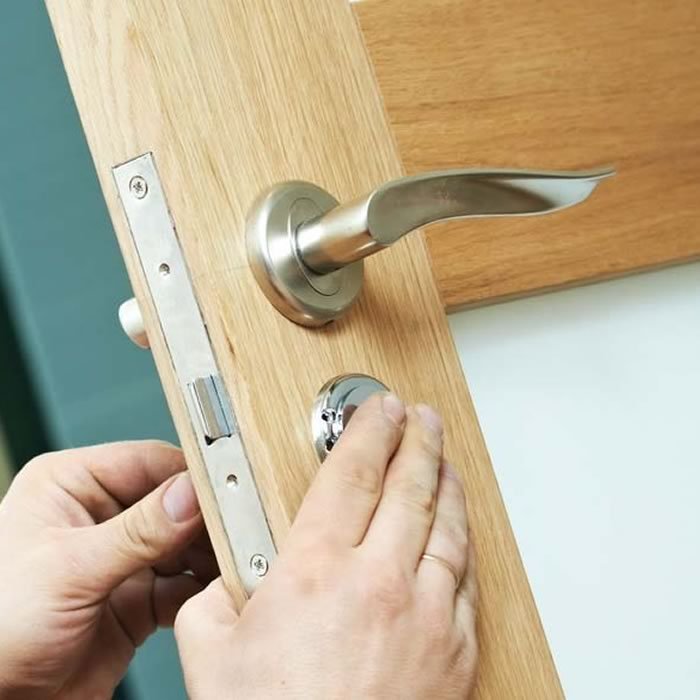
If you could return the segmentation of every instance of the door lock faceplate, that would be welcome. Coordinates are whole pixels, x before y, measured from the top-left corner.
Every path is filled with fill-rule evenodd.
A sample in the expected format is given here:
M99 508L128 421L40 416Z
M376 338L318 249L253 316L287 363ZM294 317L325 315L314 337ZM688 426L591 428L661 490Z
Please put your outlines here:
M221 380L218 366L163 191L153 157L150 153L114 167L113 175L165 341L179 389L188 412L200 455L221 516L238 574L247 593L251 595L266 573L276 554L275 545L225 385ZM120 315L126 332L143 347L149 346L137 302L127 302Z

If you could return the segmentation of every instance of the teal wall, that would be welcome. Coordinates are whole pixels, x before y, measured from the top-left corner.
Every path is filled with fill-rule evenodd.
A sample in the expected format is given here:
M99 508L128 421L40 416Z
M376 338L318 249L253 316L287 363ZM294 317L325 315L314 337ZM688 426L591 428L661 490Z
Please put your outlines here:
M42 0L0 2L0 282L29 375L48 442L57 448L107 441L153 437L176 440L149 352L138 350L123 335L117 322L118 303L132 295L45 9ZM132 666L127 686L130 698L185 698L171 634L163 633L140 653ZM4 333L0 343L11 342Z

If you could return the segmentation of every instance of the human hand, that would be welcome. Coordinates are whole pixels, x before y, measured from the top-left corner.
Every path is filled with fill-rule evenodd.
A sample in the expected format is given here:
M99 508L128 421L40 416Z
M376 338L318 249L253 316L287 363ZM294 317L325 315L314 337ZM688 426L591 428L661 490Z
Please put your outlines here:
M136 649L158 626L171 625L181 604L218 574L191 483L180 450L160 442L134 442L97 446L44 455L30 462L18 475L0 506L0 560L3 566L3 581L0 596L0 698L111 698Z
M312 484L278 559L239 617L220 579L185 604L178 615L175 630L188 688L192 699L251 698L466 698L474 682L477 654L475 627L476 585L468 533L463 487L454 471L442 462L442 425L439 416L425 405L407 409L395 396L374 396L361 406Z

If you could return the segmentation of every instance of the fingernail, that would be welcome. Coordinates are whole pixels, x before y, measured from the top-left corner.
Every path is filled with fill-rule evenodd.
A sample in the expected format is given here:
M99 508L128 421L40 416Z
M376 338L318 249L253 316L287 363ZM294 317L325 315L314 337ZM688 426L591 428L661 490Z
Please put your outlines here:
M198 514L200 510L199 506L189 473L186 472L179 475L170 485L165 492L162 499L163 507L171 521L178 523L186 522Z
M438 413L434 409L427 405L423 404L419 404L414 407L420 417L422 422L425 427L433 431L439 435L442 435L443 431L443 424L442 419Z
M405 419L406 412L404 403L395 395L391 393L389 393L383 396L382 407L385 414L394 422L398 425L402 424Z

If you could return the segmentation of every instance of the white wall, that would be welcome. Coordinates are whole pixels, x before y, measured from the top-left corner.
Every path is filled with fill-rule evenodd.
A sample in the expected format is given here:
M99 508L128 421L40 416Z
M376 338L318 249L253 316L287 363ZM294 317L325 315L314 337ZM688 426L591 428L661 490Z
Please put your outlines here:
M567 697L573 700L664 700L700 698L700 277L700 263L452 315L452 328L505 500Z

